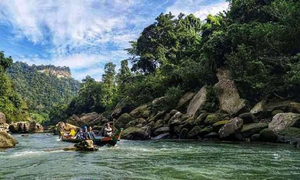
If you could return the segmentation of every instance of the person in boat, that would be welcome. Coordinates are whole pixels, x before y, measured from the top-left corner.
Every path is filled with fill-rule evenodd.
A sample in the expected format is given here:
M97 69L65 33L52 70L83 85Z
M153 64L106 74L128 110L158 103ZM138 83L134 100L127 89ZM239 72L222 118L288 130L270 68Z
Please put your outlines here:
M111 137L112 135L112 128L111 128L109 123L108 122L105 126L104 132L104 136L107 137Z
M75 139L85 139L84 134L81 128L80 128L79 132L76 134Z
M83 136L85 140L89 140L89 138L87 126L84 126L84 129Z
M89 139L95 139L96 136L92 129L91 125L89 128L88 135Z
M75 128L71 128L71 130L69 134L70 137L73 138L75 137L76 133L77 132L73 129Z

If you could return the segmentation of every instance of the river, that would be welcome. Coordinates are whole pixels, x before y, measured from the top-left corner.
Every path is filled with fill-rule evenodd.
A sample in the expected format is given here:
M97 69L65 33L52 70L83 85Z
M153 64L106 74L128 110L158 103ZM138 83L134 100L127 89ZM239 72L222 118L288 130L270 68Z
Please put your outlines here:
M121 140L116 147L104 147L96 152L65 152L60 149L73 145L69 143L58 141L56 136L48 134L33 134L28 137L14 136L20 143L14 148L0 151L0 179L69 179L195 179L199 180L206 179L226 179L230 180L239 179L245 180L264 179L300 179L300 151L288 145L274 144L221 143L188 141L131 141Z

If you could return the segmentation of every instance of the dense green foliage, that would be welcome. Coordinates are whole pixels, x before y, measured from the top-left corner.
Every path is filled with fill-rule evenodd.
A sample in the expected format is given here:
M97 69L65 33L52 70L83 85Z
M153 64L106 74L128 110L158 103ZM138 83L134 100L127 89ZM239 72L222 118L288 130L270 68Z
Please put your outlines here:
M0 52L0 111L4 113L6 115L8 123L9 122L13 122L21 120L28 120L29 116L28 117L27 107L26 103L23 101L15 90L12 82L10 78L8 77L7 72L7 68L9 68L13 63L13 61L11 57L5 57L3 52Z
M263 99L276 97L278 98L300 100L300 2L296 0L232 0L228 11L215 16L209 15L206 20L202 22L192 15L185 16L181 14L176 18L171 13L159 15L154 23L144 29L137 41L132 42L128 52L131 56L129 60L133 66L130 72L127 60L122 61L119 73L115 77L114 64L107 64L103 82L99 83L93 81L92 85L85 86L92 92L82 88L78 97L73 103L83 102L83 107L73 108L72 112L81 112L92 111L103 112L119 102L123 102L136 106L150 102L157 97L166 96L168 108L173 108L182 94L188 91L197 91L206 84L209 88L209 101L204 108L209 111L217 110L217 101L212 86L217 82L216 71L219 67L224 67L230 70L232 78L236 83L242 97L253 103ZM100 90L93 90L96 83ZM69 108L73 107L72 102ZM86 106L90 109L82 108Z
M46 119L49 119L48 115L50 111L55 104L69 103L72 99L77 93L79 89L80 83L72 78L58 78L55 74L39 72L39 70L49 70L66 71L66 73L70 73L69 68L63 67L63 68L51 66L30 66L25 63L21 62L15 62L13 66L8 69L8 73L12 80L15 86L16 90L27 103L30 110L32 119L40 122Z

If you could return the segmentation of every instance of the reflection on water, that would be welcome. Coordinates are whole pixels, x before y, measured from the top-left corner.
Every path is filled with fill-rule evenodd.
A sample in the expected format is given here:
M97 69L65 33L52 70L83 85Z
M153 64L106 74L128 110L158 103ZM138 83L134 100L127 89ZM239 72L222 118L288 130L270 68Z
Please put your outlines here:
M280 144L243 144L202 142L188 141L127 141L123 140L118 142L118 146L109 148L105 147L96 152L66 152L61 150L62 148L73 145L69 143L57 141L57 136L42 134L35 134L28 137L15 136L19 142L16 148L0 151L0 178L7 179L69 179L201 179L244 179L300 179L300 151L289 146Z

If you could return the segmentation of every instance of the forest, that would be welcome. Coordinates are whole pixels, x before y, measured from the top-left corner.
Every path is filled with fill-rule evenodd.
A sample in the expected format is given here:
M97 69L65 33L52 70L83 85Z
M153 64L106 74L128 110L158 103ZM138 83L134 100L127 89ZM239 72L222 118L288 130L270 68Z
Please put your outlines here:
M105 67L105 73L100 83L89 77L84 80L77 97L75 97L69 105L63 105L52 111L53 118L62 120L74 113L81 113L94 111L99 113L108 112L119 103L136 107L150 102L157 97L166 96L168 101L162 109L171 109L175 107L179 99L187 91L197 91L206 84L209 90L209 102L205 105L206 110L213 112L218 108L218 101L211 87L217 82L216 70L221 67L225 67L230 70L232 77L236 84L242 98L247 100L252 105L263 99L270 99L275 98L299 100L300 82L300 2L295 0L235 0L230 2L229 10L215 16L209 15L205 21L201 21L193 15L180 14L177 18L170 13L158 15L155 22L144 29L136 41L131 41L131 47L127 49L131 58L121 61L121 69L116 73L114 64L108 63Z

